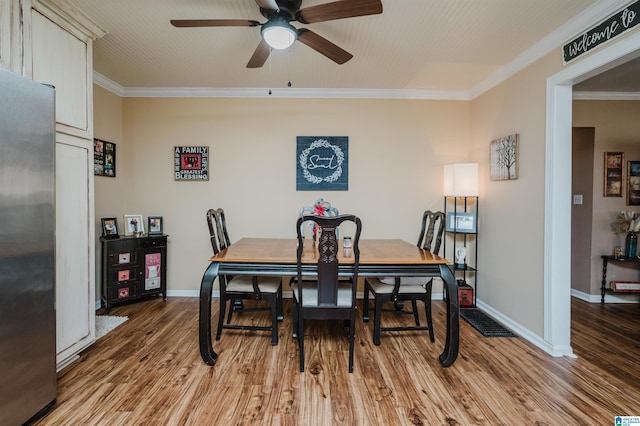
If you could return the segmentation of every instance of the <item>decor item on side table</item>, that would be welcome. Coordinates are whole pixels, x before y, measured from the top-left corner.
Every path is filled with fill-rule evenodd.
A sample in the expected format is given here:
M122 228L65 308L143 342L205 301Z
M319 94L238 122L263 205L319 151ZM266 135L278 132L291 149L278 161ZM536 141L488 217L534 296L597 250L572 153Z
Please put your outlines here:
M119 238L119 235L117 218L101 218L102 230L102 237L108 239Z
M627 234L625 242L625 249L624 256L629 258L632 257L636 257L637 251L637 232L640 232L640 216L634 211L621 211L616 217L615 221L611 225L612 230L616 233L626 232Z
M163 232L163 221L162 216L149 216L148 219L148 235L161 235Z
M137 214L135 215L124 215L125 227L125 236L134 236L138 237L144 235L144 226L143 222L142 215Z

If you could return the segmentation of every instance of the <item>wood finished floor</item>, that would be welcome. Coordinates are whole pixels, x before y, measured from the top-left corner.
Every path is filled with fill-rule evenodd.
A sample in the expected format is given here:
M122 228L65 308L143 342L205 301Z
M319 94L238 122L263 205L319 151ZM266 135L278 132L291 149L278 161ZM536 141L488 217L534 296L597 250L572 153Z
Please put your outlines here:
M461 319L461 346L458 360L451 368L442 368L437 359L444 343L445 311L443 302L433 301L436 344L430 343L426 334L385 333L380 347L372 345L372 324L356 320L355 373L347 374L348 344L341 323L309 322L306 335L306 373L298 373L298 346L291 336L291 300L285 300L285 319L279 330L280 344L272 348L269 333L225 330L220 341L213 344L220 357L215 367L207 367L201 360L198 347L198 300L194 298L158 298L143 302L113 307L109 315L129 315L129 320L83 352L81 358L58 374L58 401L52 411L34 425L225 425L248 424L303 425L614 425L614 415L640 415L640 310L637 304L588 304L579 300L572 300L572 347L578 358L553 358L521 338L485 338ZM257 322L267 322L267 316L247 313ZM214 318L218 308L216 299L213 304Z

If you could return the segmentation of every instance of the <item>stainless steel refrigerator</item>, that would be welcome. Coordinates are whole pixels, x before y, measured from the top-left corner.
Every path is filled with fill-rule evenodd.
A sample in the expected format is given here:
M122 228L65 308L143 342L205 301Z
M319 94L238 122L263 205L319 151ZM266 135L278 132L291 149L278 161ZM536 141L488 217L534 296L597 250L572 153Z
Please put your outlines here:
M21 425L35 416L41 415L56 402L56 340L54 239L55 235L55 92L53 88L0 69L0 425Z

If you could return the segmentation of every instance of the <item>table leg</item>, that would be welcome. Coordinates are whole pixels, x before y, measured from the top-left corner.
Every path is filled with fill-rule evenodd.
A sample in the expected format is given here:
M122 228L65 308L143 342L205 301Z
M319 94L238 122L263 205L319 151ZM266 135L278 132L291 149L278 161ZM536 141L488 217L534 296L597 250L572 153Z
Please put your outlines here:
M219 267L219 263L215 262L211 262L204 274L202 279L200 293L199 324L199 339L200 353L202 358L207 365L214 366L218 356L214 350L212 345L211 330L211 301L213 284L218 274Z
M607 258L603 258L602 278L601 285L601 303L604 303L605 299L606 278L607 270L608 259Z
M459 349L459 311L458 288L457 282L450 268L446 265L439 265L440 274L444 282L445 293L447 297L446 312L447 318L445 347L439 359L444 367L448 367L452 365L457 358Z

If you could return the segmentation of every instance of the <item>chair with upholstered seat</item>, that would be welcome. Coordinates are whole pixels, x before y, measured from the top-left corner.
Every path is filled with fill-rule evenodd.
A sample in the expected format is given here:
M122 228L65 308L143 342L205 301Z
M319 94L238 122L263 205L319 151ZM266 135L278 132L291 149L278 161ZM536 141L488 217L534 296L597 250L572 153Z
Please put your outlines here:
M361 220L353 215L342 215L334 217L323 217L306 215L299 218L296 225L298 242L297 255L297 277L293 284L294 318L294 336L299 342L300 371L304 372L304 323L306 319L321 320L339 320L348 321L349 327L349 362L348 366L349 372L353 372L355 327L356 290L359 262L359 239L361 231ZM312 246L313 258L317 260L317 273L303 275L303 251L305 257L311 256L308 246L304 251L305 242L302 235L301 226L305 221L314 221L320 228L321 234L316 244L307 240L307 244ZM352 248L342 248L337 237L337 228L346 221L355 223L355 234L352 239ZM339 261L347 261L353 264L353 273L349 273L350 280L339 280Z
M432 279L428 277L389 277L385 278L365 278L363 310L363 322L369 322L369 294L373 294L374 302L374 318L373 339L375 345L380 345L380 333L392 331L407 331L428 330L430 339L434 343L433 323L431 311ZM418 240L417 246L434 254L438 254L440 249L442 237L444 232L445 217L443 212L434 212L427 210L423 214L421 231ZM381 321L383 311L399 314L411 314L416 325L410 326L383 327ZM421 327L417 308L417 300L424 303L427 325ZM404 310L404 301L411 301L411 310ZM394 308L383 308L389 302L393 302Z
M277 323L283 319L282 291L282 277L231 276L225 275L219 277L220 295L220 305L216 340L220 340L222 329L261 330L271 331L271 345L278 345L278 328ZM226 226L226 221L223 209L219 208L207 210L207 222L209 227L211 244L215 255L231 245ZM262 326L238 324L231 324L232 312L252 312L269 310L271 314L271 326ZM247 308L238 303L243 300L264 301L268 302L268 307L259 306L254 308ZM228 313L227 324L224 323L227 302L230 302Z

